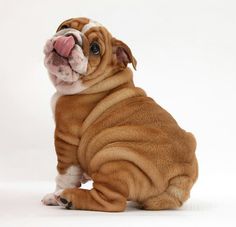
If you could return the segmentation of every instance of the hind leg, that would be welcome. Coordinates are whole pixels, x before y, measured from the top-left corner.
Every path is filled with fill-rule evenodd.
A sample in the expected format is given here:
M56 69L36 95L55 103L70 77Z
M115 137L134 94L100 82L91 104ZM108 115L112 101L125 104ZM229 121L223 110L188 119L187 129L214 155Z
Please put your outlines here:
M97 189L99 188L94 188L91 190L86 190L78 188L68 189L66 189L61 192L56 193L56 199L58 204L63 207L69 209L81 209L85 210L102 211L117 212L122 211L125 209L126 205L126 199L121 195L119 193L110 191L110 189L103 186L104 188Z
M109 211L114 212L123 211L126 206L127 194L127 190L126 185L122 183L114 177L104 176L98 173L94 180L93 188L90 190L88 190L77 188L66 189L57 193L56 194L56 199L59 205L68 209L81 209L86 210L105 211Z
M162 193L160 195L148 198L147 200L142 203L143 207L143 209L150 210L158 210L175 209L179 207L189 198L190 194L190 188L191 190L193 184L193 180L190 177L186 176L178 176L172 179L171 178L169 185L166 190Z

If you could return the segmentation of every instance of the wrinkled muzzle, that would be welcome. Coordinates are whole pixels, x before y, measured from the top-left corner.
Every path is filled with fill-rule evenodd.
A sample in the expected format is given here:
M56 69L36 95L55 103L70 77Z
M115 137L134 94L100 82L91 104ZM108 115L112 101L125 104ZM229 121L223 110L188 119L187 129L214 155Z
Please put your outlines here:
M88 59L84 54L82 48L83 41L82 37L83 35L80 31L70 28L68 29L64 29L58 32L50 39L46 43L45 48L44 46L45 59L44 63L49 73L51 79L53 83L56 87L60 86L64 86L71 85L79 80L82 75L86 74L87 69Z

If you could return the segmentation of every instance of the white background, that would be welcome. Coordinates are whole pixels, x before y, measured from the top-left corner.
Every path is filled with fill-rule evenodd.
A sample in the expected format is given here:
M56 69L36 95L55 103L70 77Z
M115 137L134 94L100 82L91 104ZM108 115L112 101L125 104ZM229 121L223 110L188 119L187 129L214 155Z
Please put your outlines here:
M86 0L47 1L19 0L0 0L0 168L0 226L83 226L87 225L106 226L197 226L216 225L235 226L236 198L235 174L236 170L236 119L236 2L228 0L158 0L154 1L122 0L115 1L103 0L96 1ZM69 211L54 207L45 207L40 204L41 197L54 189L53 182L56 171L56 158L53 147L53 135L54 125L50 108L50 98L54 91L43 65L43 47L45 42L55 31L60 22L68 18L82 16L92 18L104 24L114 36L126 42L131 48L138 62L138 67L134 77L137 85L145 89L147 93L172 114L183 128L194 133L198 142L197 155L199 162L199 179L192 191L191 199L180 210L156 212L140 211L129 207L126 212L117 214L81 211Z

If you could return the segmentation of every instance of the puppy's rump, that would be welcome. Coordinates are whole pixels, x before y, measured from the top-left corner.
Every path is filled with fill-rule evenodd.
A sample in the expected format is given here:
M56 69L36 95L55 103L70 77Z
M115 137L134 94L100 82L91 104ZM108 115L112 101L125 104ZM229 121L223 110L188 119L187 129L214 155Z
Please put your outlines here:
M180 206L189 197L189 191L196 179L197 173L196 159L195 155L196 143L194 136L180 128L177 123L169 113L161 107L152 99L143 94L135 97L130 97L114 104L105 110L87 129L80 141L80 146L78 154L78 158L81 162L81 166L97 181L101 179L111 179L106 184L113 185L113 182L121 182L121 184L115 186L116 190L124 191L122 184L127 186L125 193L128 199L143 204L146 209L165 209L169 207L159 205L153 207L147 205L146 201L150 198L168 192L174 193L173 184L178 189L185 185L184 194L181 198L177 198L176 207ZM170 204L168 202L163 203L171 208L173 200Z

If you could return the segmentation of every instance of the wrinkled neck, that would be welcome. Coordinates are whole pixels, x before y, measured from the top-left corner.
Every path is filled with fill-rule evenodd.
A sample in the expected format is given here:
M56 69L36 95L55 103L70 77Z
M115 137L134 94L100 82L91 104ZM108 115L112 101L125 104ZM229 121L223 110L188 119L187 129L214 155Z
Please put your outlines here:
M112 75L99 82L92 86L80 93L81 94L93 94L108 91L112 90L121 86L125 84L129 83L133 84L133 74L131 69L127 67L127 68Z

